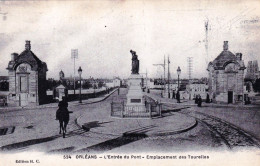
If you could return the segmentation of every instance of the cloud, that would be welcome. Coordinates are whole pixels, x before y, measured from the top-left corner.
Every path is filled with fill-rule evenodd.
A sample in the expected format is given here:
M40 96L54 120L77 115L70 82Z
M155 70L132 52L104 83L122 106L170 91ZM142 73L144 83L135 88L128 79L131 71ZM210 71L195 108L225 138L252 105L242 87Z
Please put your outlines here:
M257 54L260 50L256 46L260 44L259 37L259 23L255 26L248 28L242 27L238 21L229 26L229 22L235 18L244 19L256 18L260 15L254 3L219 3L213 4L185 3L185 0L180 3L169 1L163 3L155 1L107 1L87 2L81 1L73 2L69 1L31 2L16 2L5 3L2 8L8 12L8 19L5 21L0 21L1 26L0 31L1 36L0 47L1 66L7 66L11 52L16 52L21 53L24 49L24 40L31 40L32 50L41 60L46 62L48 66L48 77L58 77L58 72L62 69L67 77L73 74L73 62L70 56L71 49L78 49L79 53L79 57L76 61L76 70L80 65L83 70L83 77L111 77L115 76L128 77L131 72L131 58L130 49L135 50L140 60L140 72L144 72L148 69L148 76L153 77L160 77L163 70L152 65L154 64L163 63L163 57L169 55L171 60L170 71L173 78L177 77L176 70L179 65L182 69L182 77L187 77L187 57L194 57L194 62L193 77L207 76L206 66L205 35L205 20L208 19L210 27L209 34L209 61L214 59L222 50L223 43L224 39L229 41L230 49L234 52L243 52L245 60L259 59L259 55ZM5 68L1 67L0 72L7 75Z

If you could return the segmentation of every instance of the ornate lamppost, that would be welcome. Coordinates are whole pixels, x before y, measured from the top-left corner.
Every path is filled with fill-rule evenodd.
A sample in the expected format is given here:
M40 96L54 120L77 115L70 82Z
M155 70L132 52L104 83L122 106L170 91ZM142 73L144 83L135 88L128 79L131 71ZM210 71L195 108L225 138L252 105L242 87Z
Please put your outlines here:
M79 67L78 72L78 73L80 77L80 85L79 98L79 103L82 103L81 92L81 77L82 71L81 67Z
M179 66L178 66L177 70L178 78L178 85L177 98L178 103L180 103L180 99L179 86L179 77L181 73L181 70Z

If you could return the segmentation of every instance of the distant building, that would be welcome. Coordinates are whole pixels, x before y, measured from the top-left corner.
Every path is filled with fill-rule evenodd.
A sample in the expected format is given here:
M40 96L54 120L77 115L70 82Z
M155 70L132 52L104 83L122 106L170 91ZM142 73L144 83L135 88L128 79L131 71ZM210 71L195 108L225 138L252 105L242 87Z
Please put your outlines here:
M170 92L175 91L179 90L178 89L178 84L176 83L169 83L171 84L166 84L165 86L167 91L169 86L170 89Z
M119 77L115 77L113 80L107 81L105 83L108 88L116 87L120 87L122 85L122 81Z
M164 89L165 86L165 89L168 89L168 80L164 80L160 78L158 79L149 79L147 83L148 84L148 88L153 89ZM177 91L178 87L178 80L176 79L171 79L170 81L169 79L169 84L170 90L172 90ZM181 91L184 91L186 88L187 83L188 85L188 80L186 79L183 79L179 80L179 87Z
M260 74L258 65L258 61L256 60L252 61L249 61L247 67L247 72L245 77L247 80L251 80L254 81L259 78L260 78Z
M243 94L244 81L243 77L245 68L241 53L234 54L228 50L228 41L224 41L223 51L218 55L216 59L208 64L208 68L207 68L209 76L208 82L210 99L211 98L214 102L221 103L236 103L243 102Z
M116 77L113 79L114 87L120 87L122 84L122 80L118 77Z
M198 82L194 82L192 83L188 85L187 85L186 89L187 89L190 95L190 99L194 99L197 95L200 95L202 99L206 99L208 89L208 85L207 85L203 83Z
M9 76L9 91L8 102L7 100L9 106L33 106L45 103L47 86L46 79L46 74L48 70L46 63L41 61L31 50L31 46L30 41L26 41L25 49L19 56L16 52L11 55L11 62L10 60L7 68Z

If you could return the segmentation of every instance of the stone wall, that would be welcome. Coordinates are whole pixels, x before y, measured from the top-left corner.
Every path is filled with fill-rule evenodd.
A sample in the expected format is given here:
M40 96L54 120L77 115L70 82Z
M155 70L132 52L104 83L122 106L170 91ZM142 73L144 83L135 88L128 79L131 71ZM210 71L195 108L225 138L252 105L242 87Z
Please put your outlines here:
M233 93L233 103L237 102L237 101L240 95L240 100L242 100L243 92L243 72L244 72L243 70L239 70L238 73L225 73L224 70L219 70L216 74L216 80L212 79L212 84L211 86L213 87L211 93L214 93L215 91L216 96L215 101L213 98L213 101L220 103L227 103L228 101L228 91L232 91ZM214 87L216 87L216 89L214 92Z

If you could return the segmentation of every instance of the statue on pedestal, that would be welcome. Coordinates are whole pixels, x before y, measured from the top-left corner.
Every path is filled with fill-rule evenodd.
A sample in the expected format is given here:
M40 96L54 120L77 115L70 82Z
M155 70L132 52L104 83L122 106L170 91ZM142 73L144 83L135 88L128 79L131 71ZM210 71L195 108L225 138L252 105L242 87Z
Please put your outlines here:
M135 51L131 50L130 51L131 55L132 53L132 71L131 69L132 73L133 74L139 74L139 61Z

